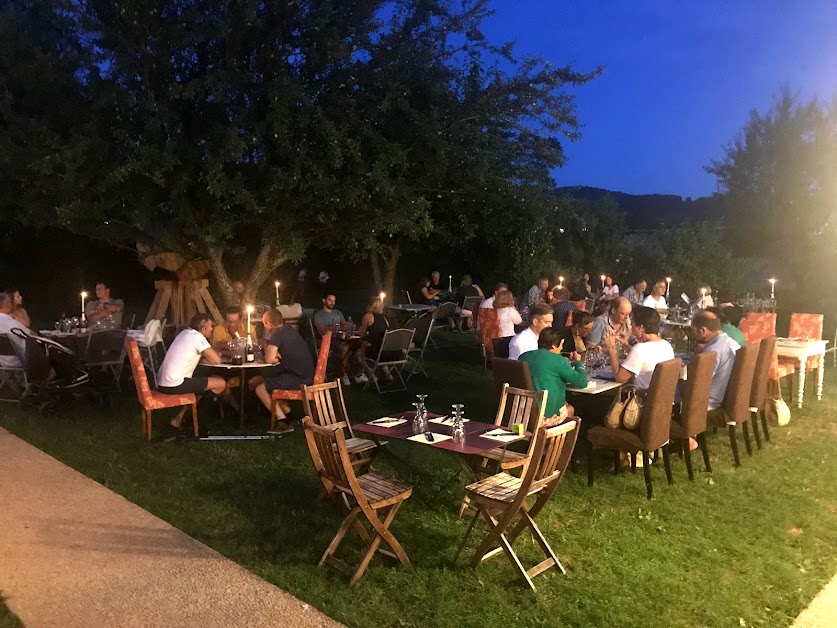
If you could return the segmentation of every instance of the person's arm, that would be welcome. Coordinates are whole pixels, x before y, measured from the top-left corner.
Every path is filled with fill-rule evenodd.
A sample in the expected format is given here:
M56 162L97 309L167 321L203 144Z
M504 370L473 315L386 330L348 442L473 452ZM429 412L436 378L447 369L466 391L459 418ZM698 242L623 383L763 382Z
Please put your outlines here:
M26 310L22 307L16 309L14 313L14 317L23 325L28 329L31 325L31 319Z
M509 312L508 314L509 318L514 325L519 325L523 323L522 318L520 314L515 307L511 307L506 308Z
M611 369L614 376L614 380L618 383L626 383L635 375L634 370L638 371L640 369L634 365L634 362L639 360L638 354L633 348L625 360L620 366L615 346L615 336L609 335L606 339L606 347L611 364Z
M209 364L216 365L221 364L222 361L220 355L210 346L203 351L201 355L201 362Z
M281 359L277 345L271 344L267 344L264 357L267 364L274 364L278 363Z
M474 285L480 297L484 299L484 294L480 287L478 285Z
M106 308L109 313L118 313L124 311L124 302L121 300L111 300L106 304Z
M106 306L102 303L97 303L96 305L91 307L89 303L85 310L85 315L88 321L94 323L98 322L108 315L108 311L106 310Z
M374 315L370 312L368 312L363 315L358 331L358 336L361 338L365 338L367 334L369 326L373 324L374 320Z
M592 348L601 345L605 334L605 326L603 321L598 317L594 320L594 324L592 329L585 340L585 344L588 348Z
M588 377L584 367L583 363L579 358L578 354L574 352L573 355L574 360L571 362L562 358L558 367L558 372L562 381L571 386L577 388L585 388L588 382Z
M328 326L323 321L322 317L317 316L319 312L314 315L313 321L315 326L320 336L324 336L330 330Z

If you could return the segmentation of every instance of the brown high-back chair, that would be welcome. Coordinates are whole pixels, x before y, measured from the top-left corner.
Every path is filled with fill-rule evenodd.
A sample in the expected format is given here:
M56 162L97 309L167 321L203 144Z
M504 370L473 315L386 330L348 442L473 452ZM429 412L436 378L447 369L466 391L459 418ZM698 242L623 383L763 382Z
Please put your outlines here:
M736 427L741 424L747 453L752 456L752 449L749 438L748 420L750 415L750 397L753 381L753 377L761 341L757 341L738 350L721 407L708 413L708 424L717 427L727 425L736 468L741 465L736 436Z
M689 479L693 481L694 477L689 446L689 438L694 438L698 441L703 455L706 471L711 473L711 466L706 442L707 414L712 380L717 354L711 351L694 355L687 368L687 379L680 383L681 397L681 406L680 417L672 419L670 431L671 439L681 441Z
M644 460L643 468L648 499L651 499L653 491L649 460L652 452L662 448L664 464L668 483L673 483L671 472L668 448L673 402L682 363L679 357L656 365L651 382L645 397L639 431L635 431L598 426L591 427L586 434L590 445L588 452L588 485L593 486L593 454L595 449L604 449L630 452L635 455L642 451Z
M761 439L759 433L759 418L761 423L765 439L768 443L770 439L765 411L768 391L770 369L776 346L776 336L771 336L762 340L755 365L750 397L750 412L754 413L753 431L757 446L761 449Z

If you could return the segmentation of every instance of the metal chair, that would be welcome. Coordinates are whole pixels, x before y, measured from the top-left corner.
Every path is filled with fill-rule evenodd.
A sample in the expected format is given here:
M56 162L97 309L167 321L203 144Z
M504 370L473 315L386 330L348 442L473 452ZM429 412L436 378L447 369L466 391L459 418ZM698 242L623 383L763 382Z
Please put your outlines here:
M476 322L478 310L483 298L479 296L469 296L464 299L462 307L455 316L456 326L457 331L464 332L463 326L464 322L470 319L475 324ZM466 315L465 312L470 312L470 315Z
M373 358L365 357L364 366L369 376L369 381L365 384L364 388L374 384L378 394L407 390L406 382L401 374L408 361L409 350L416 331L412 329L396 329L386 331L377 355ZM388 369L393 380L397 379L397 384L388 388L381 388L377 371L384 367Z
M407 378L407 382L416 372L420 372L429 380L429 376L424 367L424 357L427 345L431 335L435 316L426 316L414 317L409 320L406 325L406 329L413 329L415 332L412 343L413 347L408 350L409 372Z
M10 337L6 334L0 334L0 391L5 387L12 391L16 398L10 398L0 397L0 401L8 401L19 402L27 387L26 374L21 358L18 354Z
M126 329L103 329L92 331L89 335L84 356L84 364L87 369L97 368L108 373L113 377L116 391L121 392L120 378L126 355L126 345L125 341L127 333Z

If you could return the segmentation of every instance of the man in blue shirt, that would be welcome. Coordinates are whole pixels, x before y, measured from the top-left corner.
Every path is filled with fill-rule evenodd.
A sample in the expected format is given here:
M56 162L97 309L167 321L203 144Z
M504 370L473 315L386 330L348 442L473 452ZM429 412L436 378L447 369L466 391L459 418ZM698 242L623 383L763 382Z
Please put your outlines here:
M704 347L698 352L714 351L717 356L710 390L709 405L710 411L719 408L723 401L735 360L736 354L740 347L738 343L723 332L720 320L714 313L705 310L697 313L692 320L691 325L696 341Z
M568 289L564 287L557 287L552 290L553 302L551 306L553 310L553 328L561 329L567 326L567 320L572 311L579 309L570 299L570 293Z

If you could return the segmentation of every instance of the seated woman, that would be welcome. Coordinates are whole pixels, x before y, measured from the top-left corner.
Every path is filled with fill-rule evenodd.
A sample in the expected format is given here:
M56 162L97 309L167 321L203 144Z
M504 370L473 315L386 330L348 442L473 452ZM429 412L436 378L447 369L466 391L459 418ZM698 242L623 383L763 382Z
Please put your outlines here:
M501 337L514 336L516 332L513 326L522 324L522 318L516 308L513 293L508 290L504 290L495 296L493 307L497 310L500 326L500 333Z
M607 303L620 296L619 287L614 282L612 277L608 275L605 278L605 283L601 298L602 302Z
M557 328L560 337L563 343L562 353L566 354L576 352L583 355L588 349L598 352L601 348L597 346L587 347L584 339L588 336L593 327L593 316L588 312L581 310L576 310L572 312L572 325L568 327Z
M369 301L357 332L360 340L363 341L363 345L355 354L360 362L363 369L366 370L365 358L376 359L382 345L384 336L390 325L383 313L384 304L380 296L373 296ZM369 380L364 374L354 380L358 383L364 383ZM386 377L391 377L387 368L383 367ZM381 358L387 360L387 355L383 354Z
M650 385L654 370L657 364L674 358L673 347L659 336L659 332L661 319L659 313L654 309L643 306L636 306L631 313L632 333L638 342L630 351L627 357L620 365L618 360L615 335L607 335L604 342L610 361L615 381L621 383L627 382L633 378L634 385L641 390L647 390Z
M587 384L587 375L580 355L574 351L571 355L572 364L568 359L561 355L562 345L559 330L549 327L542 330L538 339L538 349L520 354L519 361L528 363L533 383L537 391L548 391L546 407L544 414L546 426L559 424L565 417L574 416L574 408L566 402L566 389L567 385L583 389Z
M420 280L416 297L418 303L430 305L437 305L441 299L441 291L432 288L430 278L424 277Z
M16 289L5 290L11 299L12 303L12 312L9 314L25 327L30 328L31 326L31 319L26 310L22 305L23 301L21 293Z

